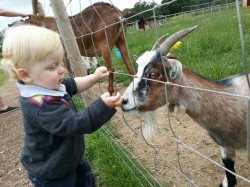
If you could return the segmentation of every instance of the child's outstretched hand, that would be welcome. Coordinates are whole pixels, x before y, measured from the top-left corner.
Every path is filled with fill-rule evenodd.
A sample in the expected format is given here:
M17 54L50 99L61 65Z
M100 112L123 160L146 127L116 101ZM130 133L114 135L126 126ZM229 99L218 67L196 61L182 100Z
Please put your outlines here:
M109 72L106 67L102 66L103 67L99 67L95 70L94 75L97 81L98 80L102 79L108 76L109 74Z
M101 95L101 99L103 100L105 104L111 108L114 108L118 106L121 106L123 99L123 98L119 92L114 96L111 96L109 92L106 92Z

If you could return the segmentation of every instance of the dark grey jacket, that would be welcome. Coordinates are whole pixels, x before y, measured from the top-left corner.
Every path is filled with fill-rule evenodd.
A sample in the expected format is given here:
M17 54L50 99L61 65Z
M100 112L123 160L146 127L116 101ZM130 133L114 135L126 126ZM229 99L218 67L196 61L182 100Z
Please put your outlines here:
M92 133L108 121L115 114L116 110L108 107L100 98L93 102L92 104L81 111L77 111L71 99L71 96L77 93L77 89L76 84L73 78L65 78L61 91L53 91L43 88L37 86L25 85L18 83L17 84L21 92L20 100L23 116L24 138L24 144L21 156L21 162L28 172L37 177L43 179L52 179L62 177L75 169L79 163L83 155L85 147L84 142L84 134Z

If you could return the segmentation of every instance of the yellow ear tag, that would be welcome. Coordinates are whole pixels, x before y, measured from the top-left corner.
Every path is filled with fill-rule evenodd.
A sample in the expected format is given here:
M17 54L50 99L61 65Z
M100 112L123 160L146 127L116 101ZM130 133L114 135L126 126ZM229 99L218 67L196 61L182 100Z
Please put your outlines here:
M180 40L179 42L178 40L173 46L171 49L175 49L179 48L179 47L181 44Z

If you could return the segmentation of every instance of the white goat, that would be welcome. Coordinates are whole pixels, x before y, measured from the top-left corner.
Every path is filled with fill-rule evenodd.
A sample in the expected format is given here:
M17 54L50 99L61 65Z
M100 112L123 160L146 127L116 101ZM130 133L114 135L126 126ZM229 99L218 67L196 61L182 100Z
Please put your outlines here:
M205 129L214 141L221 146L222 161L227 169L234 172L235 154L235 150L242 149L246 149L247 145L247 129L246 125L247 111L247 100L214 93L205 91L198 91L194 89L188 89L183 87L173 86L171 83L190 87L206 89L232 93L246 96L250 95L245 75L237 75L218 81L213 81L202 77L183 67L180 61L168 57L168 53L172 46L185 35L198 27L192 27L178 32L171 36L160 45L154 45L153 49L144 53L137 61L138 67L138 71L135 77L126 90L124 94L124 100L122 106L124 112L138 111L143 113L152 111L168 103L179 107L196 122ZM233 187L237 182L235 176L226 170L226 175L220 186L223 187ZM166 90L164 82L170 82ZM158 81L152 81L147 79L153 79ZM153 129L148 128L150 132Z

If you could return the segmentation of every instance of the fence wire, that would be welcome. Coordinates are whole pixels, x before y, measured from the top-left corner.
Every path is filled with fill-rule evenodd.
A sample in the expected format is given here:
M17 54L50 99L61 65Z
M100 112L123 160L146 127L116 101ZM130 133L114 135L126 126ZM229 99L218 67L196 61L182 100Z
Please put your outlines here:
M230 171L220 164L220 159L218 147L207 135L205 130L199 130L196 124L190 126L193 121L183 114L179 115L176 112L171 114L165 106L155 111L156 121L153 127L155 134L151 142L147 142L142 135L142 128L145 120L140 114L136 116L132 117L124 115L120 109L117 114L111 121L112 124L121 135L121 139L117 138L105 125L100 132L105 139L113 138L111 146L114 150L118 148L126 157L122 161L129 169L133 173L136 169L147 183L143 182L135 175L140 186L163 186L167 183L174 186L201 186L204 184L218 185L223 178L224 169L233 174L240 180L243 185L250 185L250 180L249 171L242 176L237 171L243 168L244 171L249 170L249 166L245 165L246 159L241 159L241 165L236 168L236 173ZM206 92L245 100L249 102L249 96L243 96L239 94L228 93L212 90L174 84L170 82L157 82L164 85L166 100L168 96L167 93L169 86L194 90L198 92ZM237 14L239 21L240 38L242 45L242 51L244 67L247 73L247 59L245 55L247 54L244 44L244 39L241 27L239 7L239 2L236 0ZM176 0L171 1L171 2L156 6L146 11L131 16L130 19L149 11L153 12L155 24L155 38L159 38L160 29L156 19L155 10L163 6L167 6L171 3L175 2ZM107 84L103 82L92 88L93 94L88 96L93 99L97 98L106 88ZM126 78L135 77L124 72L116 71L114 72L109 72L114 74L116 80L121 76ZM81 38L94 34L100 30L80 35L76 38ZM190 131L189 136L184 136L181 131ZM107 39L106 29L113 25L106 25L104 29L106 38ZM85 105L80 97L75 98L83 105ZM126 19L123 19L113 24L123 23ZM124 90L124 87L116 87L116 90ZM71 1L69 1L66 8L71 7ZM154 183L151 183L148 176L153 179ZM81 1L79 1L79 7L82 8ZM139 167L135 164L134 160L141 166ZM123 26L124 37L126 28ZM109 54L113 55L111 49ZM151 79L146 79L150 81L156 81ZM197 131L202 134L196 134ZM67 40L71 39L75 38L67 38ZM179 124L178 128L175 124ZM112 61L115 61L112 56ZM91 6L93 4L89 1ZM250 150L250 143L248 147ZM76 63L79 62L72 60ZM206 179L210 177L212 179ZM115 5L110 1L111 4ZM70 14L72 15L72 10ZM138 77L144 79L146 78ZM249 110L247 114L249 115ZM203 164L198 164L200 162Z

